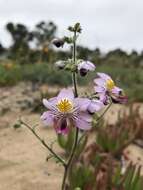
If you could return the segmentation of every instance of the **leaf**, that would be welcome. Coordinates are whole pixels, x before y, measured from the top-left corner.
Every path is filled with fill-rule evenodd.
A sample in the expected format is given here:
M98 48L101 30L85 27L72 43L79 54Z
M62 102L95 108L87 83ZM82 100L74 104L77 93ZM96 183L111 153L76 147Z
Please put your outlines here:
M17 123L13 125L13 128L16 129L21 128L23 126L21 124Z
M128 170L128 172L125 179L124 185L126 190L131 190L133 177L134 177L136 169L136 168L137 167L132 165Z
M143 179L141 179L140 174L141 170L141 166L139 167L138 168L134 176L131 187L131 190L140 190L142 189L138 189L140 188L141 180L143 181Z
M122 169L120 165L119 165L116 170L116 172L113 177L112 181L114 182L112 183L116 185L114 186L118 186L119 181L121 177L121 171Z

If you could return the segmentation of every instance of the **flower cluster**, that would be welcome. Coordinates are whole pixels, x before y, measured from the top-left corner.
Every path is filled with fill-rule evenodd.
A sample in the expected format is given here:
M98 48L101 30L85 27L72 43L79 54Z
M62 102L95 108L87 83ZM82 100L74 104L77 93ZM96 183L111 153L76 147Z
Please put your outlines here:
M67 134L70 130L70 127L76 127L82 130L90 130L92 126L92 115L100 110L111 101L115 103L125 103L127 100L126 96L123 95L123 90L120 88L116 86L114 82L110 76L104 73L97 73L97 78L94 79L94 90L95 90L94 94L96 95L94 98L82 97L83 98L77 97L75 99L73 91L71 88L66 89L62 89L59 94L55 97L48 100L44 99L43 98L43 102L44 106L49 110L45 112L44 112L41 118L46 125L54 127L57 133L63 134ZM78 64L78 69L79 73L83 76L87 74L87 72L92 71L96 68L94 64L88 61L83 61Z

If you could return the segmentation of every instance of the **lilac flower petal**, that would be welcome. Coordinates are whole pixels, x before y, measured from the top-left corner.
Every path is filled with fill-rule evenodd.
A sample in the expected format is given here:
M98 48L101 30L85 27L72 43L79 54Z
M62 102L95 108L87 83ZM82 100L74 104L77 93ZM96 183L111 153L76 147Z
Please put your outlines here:
M90 71L94 71L96 67L92 62L88 61L86 62L88 70Z
M92 127L91 122L92 124L91 120L92 122L92 117L87 113L82 113L84 114L80 114L78 118L77 118L75 122L75 126L79 128L79 129L86 130L90 130Z
M120 95L120 94L123 90L120 88L115 86L112 90L111 92L116 95Z
M87 112L82 112L79 114L79 118L81 118L86 121L88 122L92 122L92 116Z
M59 134L63 134L64 135L68 134L69 130L68 126L67 128L63 129L65 130L59 128L55 131Z
M104 105L107 105L108 104L108 100L109 98L106 93L100 93L99 96L100 101L103 102Z
M41 117L41 119L45 125L52 126L54 125L54 117L51 112L52 111L46 111L48 112L44 112Z
M67 134L69 132L68 123L66 119L58 119L55 123L54 125L55 129L58 134Z
M95 66L94 64L89 61L84 61L78 64L78 70L84 69L88 71L94 71L96 67Z
M95 86L94 88L95 92L100 93L105 93L106 89L104 87L100 86Z
M110 76L104 73L102 73L98 72L97 75L103 79L106 80L110 80L108 79L112 80Z
M57 100L57 98L55 97L48 100L46 99L43 99L43 103L46 108L50 110L54 109L53 108L54 105L55 107Z
M99 86L104 87L106 87L106 81L104 79L100 78L96 78L95 80L94 78L94 83Z
M58 95L57 98L59 102L60 100L65 98L71 101L73 101L74 97L74 94L72 89L71 88L67 89L62 89Z
M91 114L96 112L103 108L104 106L103 102L102 102L98 100L92 100L88 107L89 114L90 112Z
M112 98L113 103L115 103L124 104L128 102L128 97L126 96L121 95L117 95L117 96L112 94L111 98Z
M75 103L75 107L76 107L82 112L86 111L89 104L90 104L90 100L87 98L75 98L74 103Z

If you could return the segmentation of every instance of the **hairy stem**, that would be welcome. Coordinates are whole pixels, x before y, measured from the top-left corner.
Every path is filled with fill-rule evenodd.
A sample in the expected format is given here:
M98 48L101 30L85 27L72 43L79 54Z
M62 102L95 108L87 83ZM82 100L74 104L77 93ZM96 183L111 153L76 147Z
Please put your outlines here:
M52 148L46 144L46 142L42 139L41 138L35 131L34 128L30 127L28 124L21 120L20 119L21 124L28 128L35 136L42 144L44 147L48 149L48 152L49 150L51 154L65 167L66 167L66 164L64 160L52 150Z
M63 177L62 190L65 190L67 175L68 177L68 173L73 160L77 146L78 142L78 136L79 130L77 127L76 130L75 139L72 150L66 165L64 175Z
M70 156L69 157L69 158L66 165L64 174L63 179L62 186L62 190L65 190L66 186L66 181L68 174L70 170L75 153L78 143L78 138L79 130L80 129L76 128L75 138L74 141ZM78 97L77 85L76 74L77 73L73 72L72 76L74 91L75 97ZM73 47L73 60L75 65L76 63L76 30L74 33L73 40L74 38Z

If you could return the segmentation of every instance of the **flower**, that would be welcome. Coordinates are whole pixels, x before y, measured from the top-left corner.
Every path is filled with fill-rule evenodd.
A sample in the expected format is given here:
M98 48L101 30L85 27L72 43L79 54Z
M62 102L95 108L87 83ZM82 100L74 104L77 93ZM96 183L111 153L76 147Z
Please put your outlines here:
M114 104L115 103L125 103L127 102L127 98L124 94L122 89L116 86L114 82L110 76L104 73L97 73L98 77L99 78L94 79L94 82L96 86L95 85L95 90L97 94L98 94L100 99L104 104L108 104L109 97L111 97L111 98Z
M83 61L79 63L78 66L78 71L79 71L81 76L85 76L89 71L94 71L96 67L95 66L94 64L89 61Z
M58 48L63 47L64 43L64 40L59 38L56 38L52 40L52 43Z
M44 106L49 110L42 114L41 118L44 122L46 125L54 127L57 133L66 134L69 130L69 126L71 125L83 130L87 130L91 129L92 125L91 126L92 121L92 117L90 113L92 112L92 113L99 109L100 106L95 103L93 104L91 100L87 98L74 98L74 94L72 90L73 89L62 89L58 95L59 96L49 99L50 100L43 99L43 102Z

